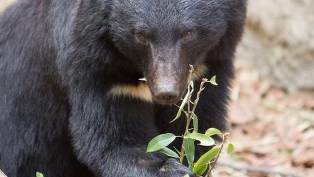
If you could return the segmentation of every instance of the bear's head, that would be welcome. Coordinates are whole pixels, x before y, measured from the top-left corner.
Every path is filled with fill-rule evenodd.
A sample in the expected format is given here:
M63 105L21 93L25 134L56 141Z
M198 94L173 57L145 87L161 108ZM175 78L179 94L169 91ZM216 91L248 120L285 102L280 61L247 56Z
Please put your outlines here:
M154 101L164 104L170 104L178 101L185 92L188 84L189 70L189 65L193 65L196 69L204 66L209 51L219 44L220 40L225 34L228 27L228 10L233 3L240 0L113 0L112 8L110 18L110 31L114 44L119 50L128 60L132 61L139 71L143 73L153 97Z

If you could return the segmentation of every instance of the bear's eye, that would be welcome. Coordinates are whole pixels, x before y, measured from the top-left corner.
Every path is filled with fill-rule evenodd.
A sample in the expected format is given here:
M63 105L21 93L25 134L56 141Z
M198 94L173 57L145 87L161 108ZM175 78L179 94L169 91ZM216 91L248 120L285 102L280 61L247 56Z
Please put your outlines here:
M189 40L193 37L194 33L192 30L188 30L181 33L181 39L185 41Z
M145 34L141 33L137 33L135 34L136 40L136 41L144 45L147 45L148 43L147 36Z

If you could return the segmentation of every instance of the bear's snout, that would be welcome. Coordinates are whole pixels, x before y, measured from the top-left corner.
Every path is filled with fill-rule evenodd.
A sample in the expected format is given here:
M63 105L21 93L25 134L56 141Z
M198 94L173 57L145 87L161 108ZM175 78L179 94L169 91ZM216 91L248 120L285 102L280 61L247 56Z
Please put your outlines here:
M153 99L156 103L159 103L164 105L168 105L173 104L179 101L183 93L187 87L187 82L189 73L188 70L188 64L182 56L180 52L181 51L180 46L177 45L169 47L169 45L161 46L151 44L151 57L148 61L147 71L143 74L147 77L147 82L150 89L152 93Z
M172 104L178 102L180 98L180 92L174 87L167 85L163 87L157 90L159 91L155 92L154 98L155 100L156 101L162 104Z

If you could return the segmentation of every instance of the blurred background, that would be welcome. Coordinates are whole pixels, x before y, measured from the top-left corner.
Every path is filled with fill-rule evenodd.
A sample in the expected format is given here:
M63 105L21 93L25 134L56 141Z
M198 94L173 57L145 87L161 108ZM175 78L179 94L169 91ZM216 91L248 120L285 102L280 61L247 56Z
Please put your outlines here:
M234 81L232 92L232 100L229 117L230 123L230 142L235 143L236 151L232 156L222 156L213 176L227 177L314 177L314 28L314 0L249 0L248 17L245 34L236 54L236 77ZM0 11L4 9L13 0L0 0Z
M232 103L230 107L230 114L231 134L230 141L235 144L236 150L231 159L227 156L220 161L220 165L216 173L220 177L279 177L283 176L296 177L314 177L314 0L249 0L247 24L244 37L236 55L236 75L232 92Z

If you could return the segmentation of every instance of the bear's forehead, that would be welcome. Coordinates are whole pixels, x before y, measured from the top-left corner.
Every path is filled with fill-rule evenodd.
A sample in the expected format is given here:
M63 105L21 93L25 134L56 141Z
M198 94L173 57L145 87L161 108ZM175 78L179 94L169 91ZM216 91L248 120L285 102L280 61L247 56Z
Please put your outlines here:
M147 29L161 29L169 31L180 29L185 29L194 28L198 26L204 27L204 20L209 22L205 24L211 24L212 20L216 25L223 22L223 16L227 15L221 12L228 7L230 2L236 0L114 0L114 3L112 7L111 18L112 24L115 28L122 27L121 31L128 29L131 25L132 28Z
M160 25L169 23L173 24L177 22L178 23L182 23L194 21L188 19L198 19L206 17L210 12L217 11L217 7L219 7L219 4L228 0L115 0L111 10L113 10L111 16L115 19L119 19L131 21L140 21L144 22L148 24L151 23Z
M113 9L125 11L134 12L137 14L145 13L147 15L164 15L164 14L168 15L172 15L184 12L190 12L190 8L195 9L201 10L206 9L208 10L219 6L216 6L226 0L115 0L114 2Z

